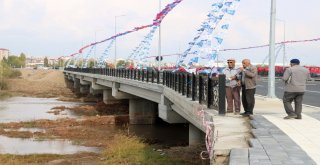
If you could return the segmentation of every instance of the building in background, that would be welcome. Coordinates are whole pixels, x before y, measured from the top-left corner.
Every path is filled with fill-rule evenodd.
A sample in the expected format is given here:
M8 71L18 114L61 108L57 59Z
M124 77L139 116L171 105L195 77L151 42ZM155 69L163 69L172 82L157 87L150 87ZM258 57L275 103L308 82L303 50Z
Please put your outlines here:
M10 52L8 49L0 48L0 60L1 62L4 58L8 59Z
M44 58L42 57L27 57L26 62L26 67L30 67L32 68L43 67L44 65Z

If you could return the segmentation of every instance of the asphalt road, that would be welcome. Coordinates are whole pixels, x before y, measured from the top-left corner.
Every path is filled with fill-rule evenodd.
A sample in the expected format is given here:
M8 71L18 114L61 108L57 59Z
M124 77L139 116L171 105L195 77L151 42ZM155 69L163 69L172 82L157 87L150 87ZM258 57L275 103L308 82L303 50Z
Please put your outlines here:
M307 83L307 88L304 97L303 104L305 104L320 107L320 81L311 81ZM256 90L256 94L262 95L266 96L268 91L268 80L266 79L260 79L258 82L258 84ZM283 89L284 87L284 83L280 80L276 80L275 87L276 87L275 91L276 95L278 98L282 99L284 91Z

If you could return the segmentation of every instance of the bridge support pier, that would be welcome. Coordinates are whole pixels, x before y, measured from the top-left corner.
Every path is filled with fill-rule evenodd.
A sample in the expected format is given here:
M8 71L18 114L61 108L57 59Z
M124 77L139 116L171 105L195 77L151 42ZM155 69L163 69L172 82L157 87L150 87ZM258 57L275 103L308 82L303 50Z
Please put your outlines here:
M186 120L171 108L172 103L163 95L161 97L161 102L162 103L158 104L158 110L159 116L160 118L168 123L172 124L183 123L187 123L187 120Z
M74 83L73 84L74 92L76 93L80 93L80 79L74 78L73 81Z
M86 85L80 85L80 93L83 94L89 94L90 92L90 86Z
M103 94L103 90L96 90L91 87L90 88L90 94L94 95L94 96L98 95Z
M205 134L199 129L197 127L190 123L189 126L189 145L197 145L203 143L205 138Z
M154 124L156 120L157 116L157 103L152 102L148 100L142 99L130 99L129 102L129 114L130 124Z
M103 92L103 102L106 104L111 104L116 100L118 100L112 96L112 89L104 89Z

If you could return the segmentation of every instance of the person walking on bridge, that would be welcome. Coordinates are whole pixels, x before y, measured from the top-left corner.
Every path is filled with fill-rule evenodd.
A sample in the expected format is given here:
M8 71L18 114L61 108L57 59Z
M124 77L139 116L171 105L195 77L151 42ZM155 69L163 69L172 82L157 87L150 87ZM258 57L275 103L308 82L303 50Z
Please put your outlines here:
M302 119L301 115L302 111L302 106L303 96L306 89L306 83L309 78L310 80L310 75L309 70L304 67L300 66L300 62L299 59L292 59L290 62L291 67L287 68L284 73L282 79L285 83L283 99L283 102L285 110L288 116L284 117L284 119L289 119L293 118L298 119ZM293 108L291 104L293 100L295 104L295 110L293 110Z
M240 99L240 90L241 88L240 81L238 78L239 72L240 72L239 68L236 68L235 65L236 60L232 58L227 60L228 67L227 67L223 70L223 74L225 74L226 78L226 91L227 109L227 113L241 114L240 113L241 102Z
M255 97L254 97L256 90L257 69L256 67L252 65L249 59L244 59L242 62L243 67L240 67L241 74L242 94L242 102L244 110L244 111L245 112L240 115L247 116L252 115L255 103Z

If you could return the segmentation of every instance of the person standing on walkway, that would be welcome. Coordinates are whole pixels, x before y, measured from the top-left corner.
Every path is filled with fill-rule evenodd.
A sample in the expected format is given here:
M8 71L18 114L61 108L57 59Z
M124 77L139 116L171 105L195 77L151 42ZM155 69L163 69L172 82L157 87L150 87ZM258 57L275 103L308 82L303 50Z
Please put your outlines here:
M252 65L249 59L244 59L242 62L243 67L240 67L241 74L242 94L242 102L244 110L244 113L241 113L241 115L246 116L252 115L255 103L255 97L254 97L256 90L257 69L256 67Z
M282 79L285 83L283 99L283 102L285 110L288 116L284 117L284 119L290 119L292 118L301 119L302 106L303 96L306 89L306 83L309 78L310 80L310 75L309 70L304 67L300 66L300 61L297 59L292 59L290 62L291 67L287 68L284 73ZM291 104L293 100L295 104L295 110L293 110L293 108Z
M227 113L241 114L240 113L240 109L241 105L240 98L240 91L241 87L240 84L240 80L238 79L238 75L240 71L238 67L237 69L235 66L235 59L232 58L227 60L228 67L227 67L223 70L223 74L225 74L226 78L226 90L227 108Z

